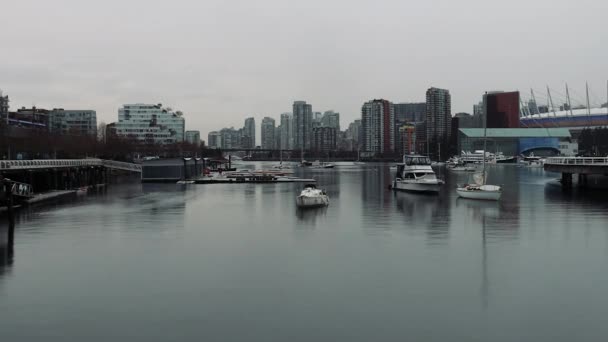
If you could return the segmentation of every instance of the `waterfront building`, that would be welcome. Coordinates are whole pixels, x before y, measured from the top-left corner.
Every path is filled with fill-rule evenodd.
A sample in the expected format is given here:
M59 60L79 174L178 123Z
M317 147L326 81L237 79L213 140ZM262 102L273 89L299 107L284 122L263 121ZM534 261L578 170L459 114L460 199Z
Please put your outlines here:
M424 121L426 117L426 103L398 103L393 105L395 109L395 122L406 122L411 123Z
M488 92L483 95L484 117L487 118L487 128L519 128L520 104L520 96L518 91L508 92L504 92ZM535 111L538 111L538 107L536 107Z
M394 108L391 102L383 99L374 99L363 104L362 109L361 127L363 151L373 154L380 154L393 153L395 149L395 123Z
M9 126L13 126L22 128L40 130L40 131L49 132L49 110L34 107L28 108L23 107L15 112L9 112L7 121Z
M337 134L337 130L332 127L314 127L313 130L313 139L312 150L319 152L327 152L336 150Z
M281 126L280 135L280 149L289 150L293 149L293 128L294 130L293 121L293 115L290 113L283 113L280 117L280 128Z
M295 101L293 105L293 142L294 140L293 149L309 150L311 148L313 117L312 106L304 101Z
M429 154L436 159L439 155L439 151L443 148L446 152L451 131L450 127L451 121L451 97L449 91L445 89L441 89L432 87L427 90L426 95L426 139L429 146ZM443 154L444 158L447 154Z
M97 128L96 111L92 110L74 110L54 109L48 113L48 123L49 131L54 134L75 135L86 135L95 137L97 134Z
M256 138L255 119L252 117L250 117L245 119L243 131L243 136L244 140L247 144L246 145L242 145L242 147L249 148L255 148L256 144Z
M321 119L321 127L331 127L336 129L336 131L340 131L340 114L337 112L332 111L334 110L329 110L324 113Z
M198 146L200 146L201 142L200 132L197 130L187 130L189 131L185 131L185 141L191 144Z
M185 121L183 117L183 113L179 111L174 111L169 108L163 108L161 104L127 104L118 110L118 121L116 124L116 132L119 137L127 137L143 143L160 144L167 144L184 142Z
M275 149L275 120L269 117L264 117L261 124L261 149Z
M210 148L214 148L218 149L222 147L221 142L221 138L222 136L220 132L216 131L213 131L208 133L208 147Z
M494 153L501 152L506 156L517 156L523 154L533 153L538 156L550 156L560 154L560 149L570 151L575 149L572 144L572 136L568 129L564 128L489 128L486 130L487 140L486 147L488 151ZM484 128L462 128L458 130L458 151L468 151L483 150L484 142Z

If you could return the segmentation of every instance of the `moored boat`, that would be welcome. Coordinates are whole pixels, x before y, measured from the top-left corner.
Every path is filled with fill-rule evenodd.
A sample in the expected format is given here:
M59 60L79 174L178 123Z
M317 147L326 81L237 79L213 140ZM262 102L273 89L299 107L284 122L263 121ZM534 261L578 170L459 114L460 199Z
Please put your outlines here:
M397 171L392 186L393 190L400 190L416 192L428 192L435 193L439 191L441 186L444 182L437 178L431 166L431 162L429 157L417 155L405 155L402 164L397 164Z
M314 184L307 184L304 188L300 194L296 199L296 203L297 207L302 208L306 208L323 207L329 205L329 198L324 190L319 189L318 190Z

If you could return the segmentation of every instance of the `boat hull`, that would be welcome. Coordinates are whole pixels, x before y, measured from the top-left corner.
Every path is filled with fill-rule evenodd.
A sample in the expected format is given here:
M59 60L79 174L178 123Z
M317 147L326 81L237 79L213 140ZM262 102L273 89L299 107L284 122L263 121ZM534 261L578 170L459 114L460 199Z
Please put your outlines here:
M470 199L483 200L487 200L498 201L502 195L502 191L498 190L499 191L477 190L468 190L464 188L457 188L457 192L460 197Z
M438 182L436 183L421 183L413 182L395 181L393 185L393 189L395 190L415 192L438 193L442 184Z
M508 158L501 159L497 159L496 162L498 164L510 164L518 162L516 161L518 160L514 157L506 157Z
M302 208L308 208L323 207L329 205L329 200L328 196L322 196L313 197L307 196L298 196L296 199L296 203L297 207Z

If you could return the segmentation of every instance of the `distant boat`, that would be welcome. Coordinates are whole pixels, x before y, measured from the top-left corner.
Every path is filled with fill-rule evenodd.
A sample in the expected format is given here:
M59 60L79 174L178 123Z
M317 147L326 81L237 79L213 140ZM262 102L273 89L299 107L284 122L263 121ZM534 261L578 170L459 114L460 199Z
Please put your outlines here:
M297 207L302 208L306 208L323 207L329 205L329 198L324 190L317 189L314 184L307 184L304 188L300 194L296 199L296 203Z

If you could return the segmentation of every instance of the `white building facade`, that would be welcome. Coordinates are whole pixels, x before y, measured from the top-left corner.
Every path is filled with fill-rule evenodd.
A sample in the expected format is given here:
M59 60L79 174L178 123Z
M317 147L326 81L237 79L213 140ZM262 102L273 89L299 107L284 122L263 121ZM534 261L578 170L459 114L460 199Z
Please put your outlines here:
M118 121L116 124L116 134L121 137L134 139L140 142L148 143L163 144L179 143L184 141L185 127L185 122L182 112L178 111L173 111L169 108L163 108L161 104L154 105L150 104L127 104L118 110Z

